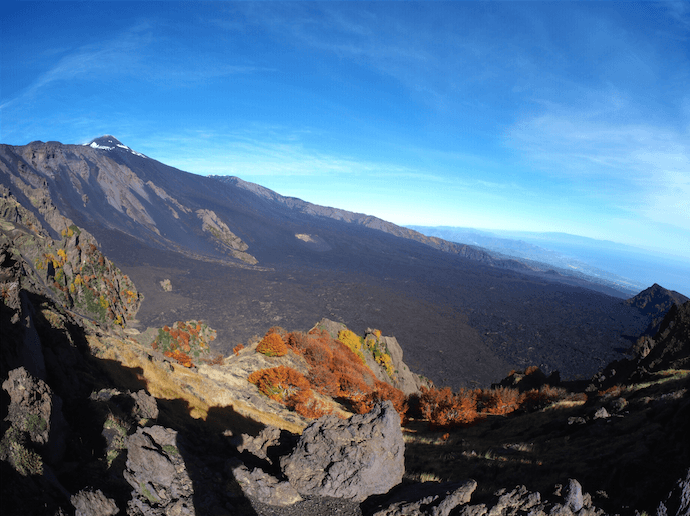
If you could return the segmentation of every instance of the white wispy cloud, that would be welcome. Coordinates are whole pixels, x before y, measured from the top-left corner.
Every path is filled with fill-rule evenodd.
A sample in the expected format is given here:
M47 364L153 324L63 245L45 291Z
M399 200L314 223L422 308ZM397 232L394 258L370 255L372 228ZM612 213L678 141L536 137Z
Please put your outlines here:
M307 130L292 130L286 127L270 126L255 126L246 130L223 133L207 130L186 135L170 137L158 142L154 140L148 142L149 147L159 147L158 153L169 154L163 161L185 170L204 175L236 175L242 177L253 176L260 177L271 176L325 178L332 179L337 176L352 178L360 177L369 180L390 178L441 183L448 182L448 177L390 162L377 162L322 151L306 146L302 138Z
M665 125L658 125L638 119L625 121L619 119L621 106L612 103L609 109L584 110L552 104L543 113L522 119L512 126L506 135L506 141L522 158L524 162L548 175L568 178L575 189L606 200L613 205L623 206L651 220L690 229L690 133Z
M117 80L147 82L157 86L184 86L197 85L206 81L234 75L270 71L272 69L248 63L238 63L228 62L228 56L220 52L213 54L194 53L193 49L186 49L174 41L169 40L164 31L153 22L140 22L109 38L84 44L74 48L48 49L44 52L46 68L32 83L13 98L3 99L0 109L29 106L49 87L58 83L68 83L78 81L107 84L109 88ZM161 53L161 46L166 47L166 51Z

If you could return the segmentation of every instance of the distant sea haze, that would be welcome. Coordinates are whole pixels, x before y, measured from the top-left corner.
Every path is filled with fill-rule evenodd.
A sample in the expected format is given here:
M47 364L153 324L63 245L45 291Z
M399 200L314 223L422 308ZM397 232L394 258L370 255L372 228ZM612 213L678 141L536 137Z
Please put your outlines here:
M690 297L690 261L677 257L617 243L561 233L547 233L504 231L497 230L488 231L469 228L441 226L436 227L422 226L407 226L428 236L434 236L455 242L479 246L501 254L548 264L561 269L576 271L589 276L609 281L620 286L620 290L627 293L635 293L655 283Z

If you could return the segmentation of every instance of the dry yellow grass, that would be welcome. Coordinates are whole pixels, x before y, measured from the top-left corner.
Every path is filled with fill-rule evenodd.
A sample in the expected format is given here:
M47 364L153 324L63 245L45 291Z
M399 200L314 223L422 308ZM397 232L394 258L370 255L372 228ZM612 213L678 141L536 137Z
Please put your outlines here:
M116 384L134 390L142 386L133 385L138 382L143 385L150 394L160 400L180 400L186 404L189 417L206 421L212 408L218 409L217 413L229 414L226 421L216 421L216 424L225 424L229 427L245 426L233 421L232 415L236 414L260 424L276 426L294 433L301 433L307 423L287 413L284 418L280 413L262 411L233 397L233 388L246 388L246 379L240 384L236 378L223 373L222 368L201 365L197 371L189 369L177 364L149 359L149 354L142 346L132 339L125 339L109 336L100 338L90 334L87 338L93 355L100 359L99 366L107 371Z

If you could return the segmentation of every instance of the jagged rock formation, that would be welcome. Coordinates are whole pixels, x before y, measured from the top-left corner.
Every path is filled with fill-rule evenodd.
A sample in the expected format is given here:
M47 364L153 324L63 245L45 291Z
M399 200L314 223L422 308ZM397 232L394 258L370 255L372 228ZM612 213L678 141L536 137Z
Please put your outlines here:
M469 502L478 484L473 479L461 482L433 483L424 483L405 487L404 492L393 496L385 501L385 508L375 512L373 516L420 516L424 515L435 516L449 516L454 509Z
M316 421L306 428L292 453L281 460L282 469L289 481L300 494L326 496L362 501L371 495L385 493L401 482L404 471L404 445L400 424L400 418L390 401L376 406L369 414L353 416L348 420L342 421L334 416L326 416Z
M655 284L639 293L625 302L630 306L633 306L640 310L644 315L650 317L650 322L648 327L645 331L645 335L652 336L659 330L659 326L667 313L673 305L681 305L690 300L689 298L677 292L668 290L655 283Z
M676 484L664 501L660 503L656 513L659 516L669 516L673 515L680 516L686 516L690 515L690 469L688 469L686 475L678 480Z
M42 210L43 215L51 214L52 230L61 227L58 238L53 239L35 215L21 205L8 189L0 185L0 211L7 215L0 229L0 245L4 250L4 261L22 262L21 268L34 278L34 283L41 283L48 287L53 298L67 308L104 323L115 323L123 327L135 316L141 303L141 298L131 280L116 266L100 252L97 241L88 233L57 213L54 208Z
M83 490L70 497L71 504L75 507L75 516L111 516L120 512L114 500L107 497L99 490L92 491L88 490Z
M37 445L42 455L49 463L56 463L63 458L65 450L65 433L67 424L62 413L62 400L52 392L50 388L43 380L35 378L22 367L9 371L8 378L3 382L2 387L8 394L10 398L10 403L6 420L10 426L4 435L8 440L3 447L3 453L8 453L3 458L12 462L15 466L24 467L19 461L22 453L17 449L17 445L21 440L20 434L25 434L29 441Z
M557 494L554 500L543 500L540 492L531 492L523 485L510 490L502 489L496 492L485 503L471 504L471 497L477 486L475 481L415 486L402 496L408 501L391 502L387 500L388 507L374 513L374 516L446 516L453 514L468 516L495 516L499 515L512 516L527 514L534 516L593 516L606 514L602 510L593 506L591 496L583 492L580 483L574 479L569 479L567 487L557 486L556 490Z
M363 343L360 349L365 360L366 365L374 374L378 380L387 383L400 390L407 395L419 392L420 387L429 383L410 370L403 360L403 350L395 337L389 336L382 336L380 331L367 328L362 339ZM332 338L338 338L342 331L348 331L346 324L324 318L313 327L329 332Z
M140 428L127 439L127 460L123 478L133 487L132 498L128 504L134 513L149 514L193 514L193 485L185 466L178 447L178 433L171 429L156 425L148 428Z
M613 362L601 372L595 375L594 379L600 387L609 387L617 383L640 381L645 379L652 373L667 370L690 369L690 301L686 301L683 305L672 304L659 324L657 332L651 337L645 334L641 336L633 347L633 358Z
M287 481L281 481L259 468L255 468L251 470L238 459L234 459L228 462L227 469L239 484L246 496L259 500L263 503L272 506L289 506L294 504L303 500L297 490Z

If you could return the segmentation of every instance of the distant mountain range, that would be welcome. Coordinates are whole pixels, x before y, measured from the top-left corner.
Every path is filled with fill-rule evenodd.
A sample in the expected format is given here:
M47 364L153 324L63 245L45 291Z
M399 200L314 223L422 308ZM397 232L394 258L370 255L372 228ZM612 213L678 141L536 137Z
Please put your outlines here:
M360 334L369 326L397 336L411 368L444 386L488 385L513 368L536 364L546 371L559 370L564 377L590 375L611 360L621 358L634 338L650 324L650 316L626 302L622 283L607 278L596 280L529 259L508 257L482 247L431 236L363 214L311 204L232 177L203 177L177 170L133 150L110 135L83 145L66 145L56 142L33 142L24 146L0 145L0 174L6 217L16 217L9 206L16 202L30 212L56 238L61 238L57 215L94 235L102 252L131 278L145 298L137 315L141 329L169 324L177 320L203 319L219 331L215 346L224 353L274 324L301 329L324 317L343 322Z
M550 265L563 274L586 278L593 282L607 285L631 295L654 282L659 282L675 290L690 293L690 262L677 257L666 255L627 245L562 233L548 233L505 231L487 231L470 228L439 226L412 226L410 228L426 235L482 247L500 257L531 261Z

